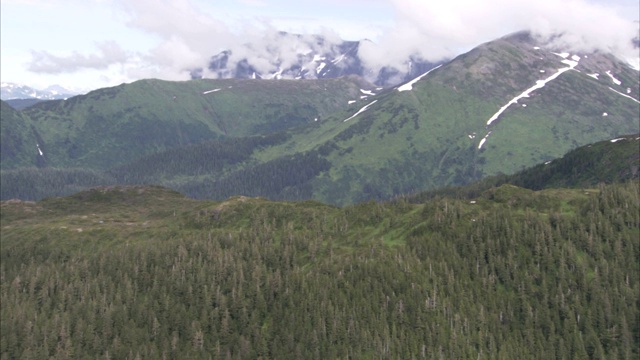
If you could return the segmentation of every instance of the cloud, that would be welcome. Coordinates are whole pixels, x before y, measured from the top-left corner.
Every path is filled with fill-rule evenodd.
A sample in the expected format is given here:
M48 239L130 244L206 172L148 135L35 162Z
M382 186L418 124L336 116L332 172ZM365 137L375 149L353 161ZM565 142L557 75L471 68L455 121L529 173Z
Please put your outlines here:
M376 29L371 41L363 41L358 52L365 66L375 75L382 67L393 67L406 72L410 66L408 59L412 57L434 62L454 57L480 44L516 31L531 30L542 39L549 39L551 35L564 34L559 38L554 38L555 44L561 48L588 51L597 49L614 52L622 58L637 58L637 51L630 46L630 39L638 36L638 24L630 21L620 9L633 14L629 9L610 5L610 0L525 0L452 0L437 2L417 0L328 0L322 8L332 8L321 17L315 18L316 13L287 11L281 18L251 17L250 8L267 10L284 6L285 0L242 0L242 15L233 17L223 4L207 7L207 3L194 0L109 0L105 2L116 6L121 20L131 29L148 34L155 42L146 49L125 51L114 41L99 43L97 52L93 54L75 52L67 56L55 55L48 51L32 51L28 67L32 72L52 74L70 73L85 69L109 69L110 77L125 81L151 77L173 80L189 80L191 69L204 68L204 76L213 77L218 75L206 70L211 57L225 50L231 50L228 67L233 68L246 57L259 73L269 73L298 63L299 57L308 51L319 53L333 52L341 40L336 29L320 28L314 25L326 22L327 26L347 26L346 13L354 11L354 20L348 24L351 28ZM310 31L325 37L324 43L308 33L297 36L281 36L282 24L300 24L306 21L314 28ZM632 0L632 10L638 11ZM374 14L385 17L373 19ZM327 19L329 12L336 16ZM391 12L393 21L386 17Z
M117 4L128 16L127 25L133 28L152 35L158 39L158 45L141 57L146 64L143 71L130 70L131 73L142 73L165 79L180 80L188 79L190 70L205 66L212 56L227 48L236 41L236 37L224 22L216 18L214 14L210 14L197 7L193 1L185 0L169 0L165 1L145 0L117 0Z
M376 0L370 4L380 7L389 6L395 11L395 21L387 26L374 42L366 41L362 43L359 54L365 66L375 73L387 66L406 71L410 65L408 60L412 57L434 62L454 57L480 44L516 31L530 30L541 38L562 34L562 38L555 38L555 45L582 51L602 50L616 53L622 58L632 57L630 41L638 32L637 25L625 18L616 7L586 0L535 0L453 0L438 2L427 2L419 0ZM190 69L206 67L211 57L223 50L231 50L228 67L234 68L236 63L246 58L261 73L270 73L297 63L299 54L307 49L319 53L328 52L341 41L334 30L324 29L319 33L327 38L321 45L309 33L298 36L282 36L270 18L262 18L232 29L223 19L226 13L208 13L190 0L170 0L159 2L152 0L119 0L130 16L129 25L158 37L161 43L144 58L156 66L159 74L172 74L171 78L180 77L187 78ZM368 2L361 0L342 0L342 5L349 9L355 9ZM265 0L245 0L244 4L261 7L272 2ZM340 2L331 0L339 10Z
M318 53L326 52L342 41L335 31L323 28L319 33L326 41L318 42L315 34L305 34L286 36L272 24L271 20L266 18L249 20L240 27L233 28L219 18L225 14L208 13L189 0L172 0L160 2L153 0L122 0L120 5L128 15L128 25L153 35L159 39L159 44L142 57L148 65L143 73L167 79L188 79L191 70L199 68L205 69L203 74L208 77L218 76L206 70L211 57L226 49L231 51L227 67L233 70L237 63L245 59L260 73L265 74L275 72L280 68L287 68L298 63L299 56L311 51ZM138 74L142 72L129 69L130 74ZM260 5L263 1L253 2L249 5Z
M129 55L113 41L112 41L97 44L99 54L84 55L76 52L69 56L57 56L45 51L32 51L32 57L27 66L29 70L38 73L52 74L71 73L86 69L105 69L114 64L126 62Z
M523 1L519 0L453 0L437 2L427 2L415 0L390 0L395 10L395 26L383 34L376 43L365 43L361 48L360 55L368 67L375 69L390 65L400 69L408 67L407 60L410 56L417 56L426 60L435 61L453 57L480 44L516 31L529 30L542 38L549 38L553 35L563 34L561 38L556 39L556 45L580 51L592 51L596 49L613 52L624 58L633 51L629 40L638 35L638 26L620 12L618 8L584 0L566 0L561 2L554 0Z

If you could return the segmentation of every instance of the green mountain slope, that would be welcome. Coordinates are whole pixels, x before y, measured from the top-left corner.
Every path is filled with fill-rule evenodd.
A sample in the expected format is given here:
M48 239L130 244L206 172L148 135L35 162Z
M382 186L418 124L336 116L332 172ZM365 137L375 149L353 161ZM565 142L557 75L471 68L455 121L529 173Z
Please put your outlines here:
M36 105L24 111L36 128L47 163L76 186L85 181L95 185L82 171L100 170L106 184L163 184L196 198L222 199L232 195L263 196L273 199L314 199L338 205L351 204L370 199L381 199L448 186L468 184L491 175L514 173L528 167L560 157L576 147L640 131L639 73L611 56L603 53L571 54L539 44L526 33L518 33L482 45L407 84L364 97L357 78L318 82L227 80L178 83L147 81L91 93L87 97ZM286 133L258 141L250 135L274 134L286 127ZM9 172L16 179L26 176L22 168ZM64 189L67 184L56 184L56 189ZM69 119L63 117L69 107Z
M369 86L357 77L331 80L308 81L199 80L184 82L172 82L156 80L144 80L129 84L98 90L63 101L54 101L37 104L23 111L23 116L31 120L42 139L41 148L48 158L50 167L79 167L103 170L116 165L120 165L139 157L169 149L216 139L268 134L312 122L317 118L327 115L346 106L348 101L361 94L360 88ZM3 164L3 169L10 166Z
M600 54L563 54L536 46L534 41L520 33L481 46L426 75L406 91L393 90L370 99L366 107L357 103L349 110L324 120L321 124L295 136L290 141L261 155L261 159L270 159L288 148L303 151L315 149L326 155L332 165L330 171L321 174L313 184L315 198L336 203L347 203L373 197L384 197L447 185L464 184L483 177L500 173L513 173L526 167L558 157L577 146L640 131L640 104L637 99L640 90L636 71L611 57ZM532 91L540 79L546 81L545 85ZM599 80L590 77L599 72ZM508 106L518 96L518 102Z
M639 237L640 186L635 182L584 190L550 189L536 192L507 185L490 190L471 201L440 198L422 204L369 202L341 209L315 202L279 203L239 196L222 202L196 201L159 187L102 187L65 197L33 202L10 201L0 203L0 258L2 277L0 288L0 351L2 358L163 358L205 359L210 357L299 359L354 358L610 358L636 358L638 354L640 284Z
M28 119L5 102L0 100L0 114L1 118L0 125L0 163L3 168L43 165L45 162L44 156L39 156L38 148L40 139L38 139L37 135Z

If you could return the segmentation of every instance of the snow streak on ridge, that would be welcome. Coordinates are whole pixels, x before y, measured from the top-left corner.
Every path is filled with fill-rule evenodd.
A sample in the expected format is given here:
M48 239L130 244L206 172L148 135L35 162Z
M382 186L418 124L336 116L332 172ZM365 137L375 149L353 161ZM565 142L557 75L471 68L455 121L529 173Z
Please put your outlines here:
M635 101L635 102L640 103L640 101L628 95L618 91L610 87L609 88L609 89L620 95L628 98Z
M553 53L563 58L561 62L568 65L568 67L558 69L557 72L545 79L536 81L536 85L529 88L519 95L515 97L502 107L486 122L487 128L510 106L517 103L521 99L529 96L530 93L545 86L549 82L555 79L563 73L567 71L572 70L579 64L580 57L576 55L571 56L571 60L567 59L570 54L568 53ZM491 132L489 132L480 142L477 149L481 149L485 143Z
M568 67L559 69L556 73L547 78L542 80L538 80L535 85L526 90L522 93L511 100L505 105L497 112L487 121L487 127L494 121L510 106L517 103L521 98L528 97L530 93L545 86L549 82L557 78L561 74L566 71L574 69L578 62L579 61L567 60L563 60L562 62L570 66Z
M377 99L375 100L361 108L360 110L350 117L342 121L345 122L356 117L356 116L365 111L372 105L378 101Z
M412 88L413 84L414 84L432 71L435 70L441 66L442 65L439 65L435 67L405 84L398 87L397 89L399 92L412 90Z

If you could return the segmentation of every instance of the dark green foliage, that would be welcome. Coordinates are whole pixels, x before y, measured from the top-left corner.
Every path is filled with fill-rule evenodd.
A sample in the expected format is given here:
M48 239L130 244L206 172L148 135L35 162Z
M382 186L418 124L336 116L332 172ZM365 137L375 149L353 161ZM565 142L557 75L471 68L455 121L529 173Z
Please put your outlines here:
M186 176L212 175L219 176L228 167L248 160L255 150L270 146L286 141L288 135L284 133L277 133L272 135L230 139L224 141L208 142L170 150L141 158L125 165L114 168L108 172L116 178L118 182L125 184L160 183L164 180Z
M493 189L474 201L437 198L423 204L409 204L401 199L387 203L369 202L341 209L314 202L280 203L236 196L223 202L198 202L158 187L102 187L67 197L31 203L13 201L1 203L0 294L0 358L8 358L228 358L315 359L352 358L457 358L490 359L610 358L633 359L639 357L640 260L640 185L633 183L600 186L598 190L546 190L537 192L511 187Z
M182 184L176 184L175 188L191 197L203 199L223 199L234 195L255 196L261 196L276 200L284 199L293 200L310 199L313 195L310 181L321 172L326 171L330 168L330 164L326 159L319 157L316 151L284 157L250 167L242 168L216 180L208 181L195 181Z
M551 187L589 187L601 182L610 183L625 181L640 178L640 134L621 137L612 141L605 141L585 146L570 152L561 158L548 163L539 165L516 174L513 178L514 184L536 190Z
M88 188L103 185L115 184L115 179L107 174L91 170L79 169L21 168L12 170L3 170L0 174L0 198L6 200L10 199L33 200L39 200L46 197L59 196L66 196Z

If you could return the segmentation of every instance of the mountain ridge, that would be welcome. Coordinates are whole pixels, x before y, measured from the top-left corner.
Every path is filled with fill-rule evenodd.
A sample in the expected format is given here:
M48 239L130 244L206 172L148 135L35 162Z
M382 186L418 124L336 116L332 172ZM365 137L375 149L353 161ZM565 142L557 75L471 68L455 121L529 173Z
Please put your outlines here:
M34 116L34 128L40 137L30 156L52 156L48 166L78 167L85 162L101 172L122 164L123 169L145 157L199 142L238 138L228 146L241 146L243 136L282 131L288 133L277 141L241 153L249 156L214 171L173 177L174 185L203 196L225 189L218 197L233 194L232 184L239 191L260 194L258 188L281 199L312 198L334 204L356 203L368 199L383 199L449 185L463 185L490 175L514 173L524 168L556 158L579 146L640 131L637 72L606 53L564 53L561 49L545 47L527 33L516 33L482 45L399 86L380 90L374 85L365 86L359 78L312 80L199 80L181 83L147 81L96 92L64 102L40 104L23 111L21 116ZM106 111L102 106L89 111L88 99L104 101L113 111L100 122L101 138L75 150L73 137L65 134L70 115L80 130L89 117L70 111L75 106L94 117ZM122 136L110 135L120 119L141 116L140 129L147 137L153 129L166 144L133 142L131 130ZM129 161L116 164L113 160L124 156L116 152L93 151L109 161L97 164L90 156L92 147L101 141L106 145L113 138L121 142L120 148L138 148ZM259 104L245 96L254 88L282 91L279 98L263 98ZM189 152L195 159L207 163L206 153ZM177 113L169 105L175 102L189 104ZM342 92L328 91L320 84L335 84ZM188 124L209 124L201 128L189 130ZM316 90L304 94L302 85ZM255 185L264 176L271 180ZM138 99L136 106L127 98ZM82 160L68 159L71 154ZM180 86L192 88L187 93ZM281 119L293 119L288 124ZM176 118L186 125L178 125Z

